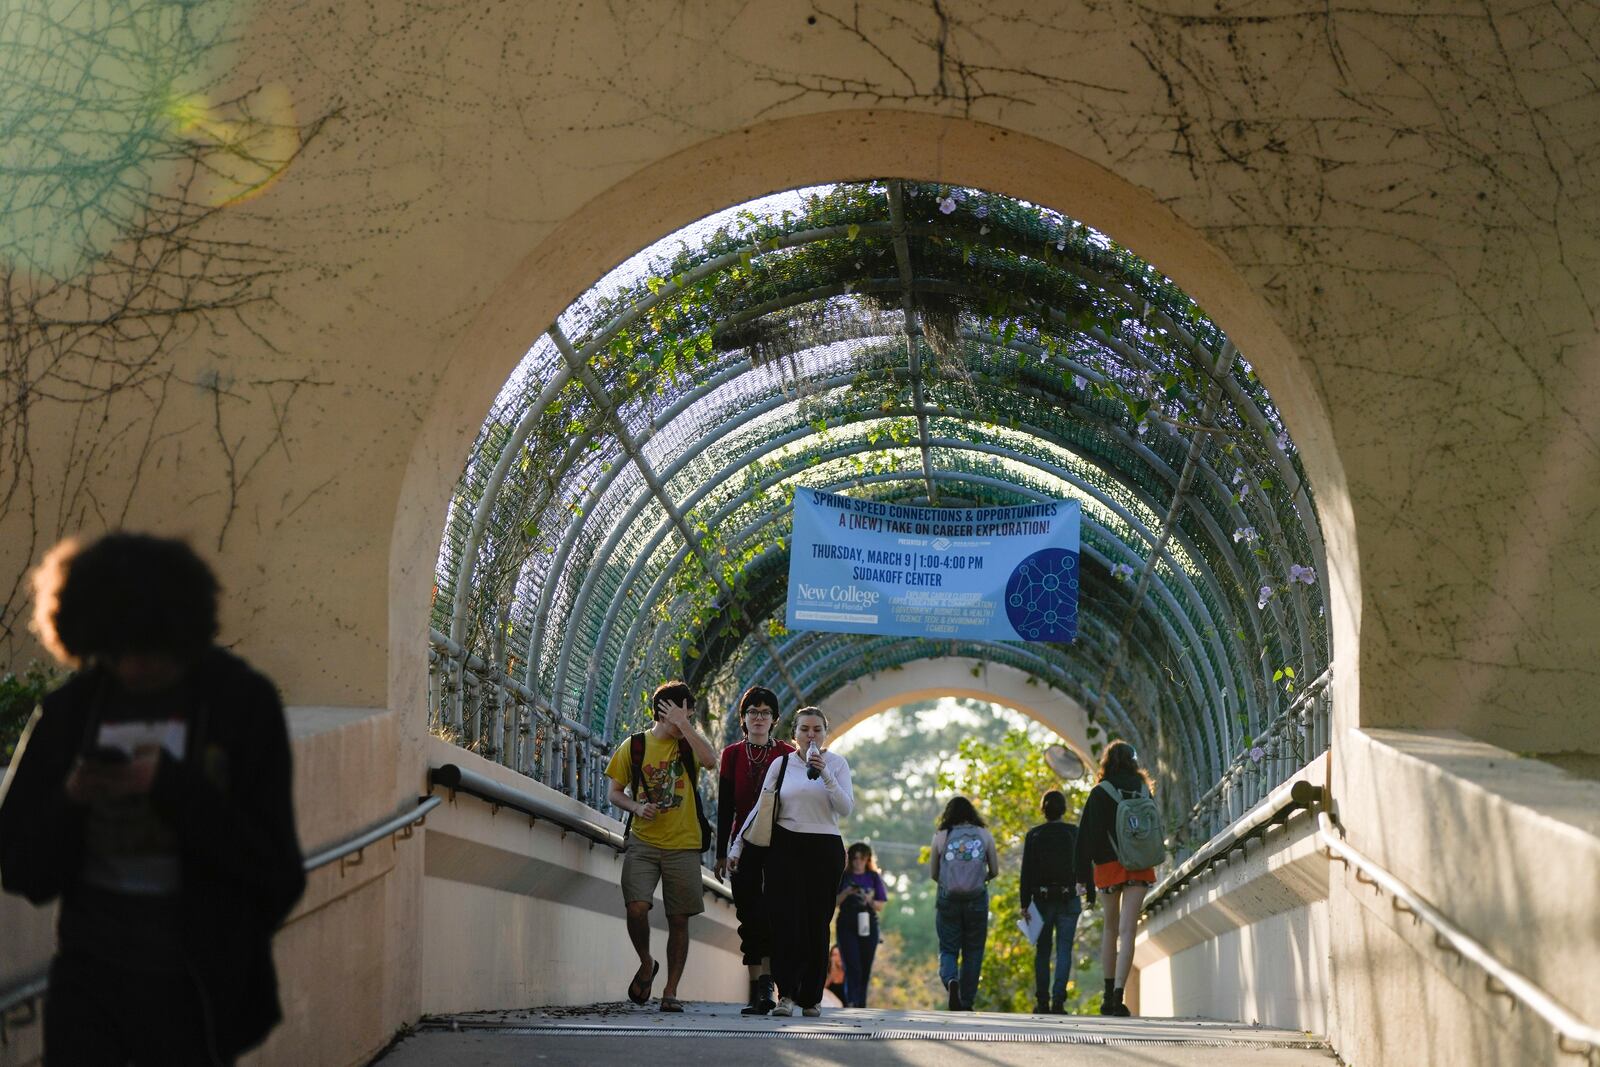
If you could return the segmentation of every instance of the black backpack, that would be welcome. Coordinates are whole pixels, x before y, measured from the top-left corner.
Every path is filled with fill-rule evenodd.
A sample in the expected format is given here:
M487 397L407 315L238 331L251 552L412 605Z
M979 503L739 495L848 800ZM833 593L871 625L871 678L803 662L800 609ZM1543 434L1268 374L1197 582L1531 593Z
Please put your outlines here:
M678 750L680 762L688 775L695 804L696 815L701 834L701 851L705 853L711 846L711 828L705 814L698 787L698 767L692 748L684 737L678 738ZM644 799L642 770L646 741L645 734L641 732L631 735L629 739L631 762L631 785L635 800ZM625 838L631 831L633 813L629 812L625 823Z

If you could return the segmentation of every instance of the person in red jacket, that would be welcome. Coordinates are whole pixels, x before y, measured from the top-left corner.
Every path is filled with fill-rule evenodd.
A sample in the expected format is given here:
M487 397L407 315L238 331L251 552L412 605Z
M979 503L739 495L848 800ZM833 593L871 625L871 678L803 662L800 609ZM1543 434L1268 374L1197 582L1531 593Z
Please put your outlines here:
M182 541L115 532L85 548L68 541L52 550L35 576L35 629L47 649L78 670L35 711L0 790L0 884L39 905L60 899L57 952L51 964L44 1016L44 1059L47 1066L227 1064L262 1040L281 1017L270 940L304 890L305 878L292 809L290 744L283 710L273 683L215 644L218 584L204 562Z
M723 749L720 760L716 873L720 878L727 869L728 846L756 804L767 770L774 760L796 750L793 745L771 737L778 717L778 701L771 689L752 685L739 700L738 711L744 739ZM731 881L743 960L750 974L749 1001L742 1014L768 1014L776 1004L772 965L772 931L765 889L765 848L747 846Z

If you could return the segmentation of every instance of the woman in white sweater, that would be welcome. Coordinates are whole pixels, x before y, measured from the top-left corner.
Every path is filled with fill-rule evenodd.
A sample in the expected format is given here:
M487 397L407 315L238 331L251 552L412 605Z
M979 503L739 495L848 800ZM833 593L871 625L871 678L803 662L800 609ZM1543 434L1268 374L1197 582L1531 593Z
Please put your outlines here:
M805 1016L817 1016L828 970L831 921L835 904L835 892L845 866L845 850L837 820L850 814L854 805L850 770L845 758L826 750L828 723L822 710L807 706L796 713L795 738L797 751L772 762L756 805L743 825L756 825L764 805L777 802L771 845L766 858L766 893L772 920L774 977L781 995L772 1015L791 1016L798 1005ZM729 867L735 869L745 844L742 835L729 846Z

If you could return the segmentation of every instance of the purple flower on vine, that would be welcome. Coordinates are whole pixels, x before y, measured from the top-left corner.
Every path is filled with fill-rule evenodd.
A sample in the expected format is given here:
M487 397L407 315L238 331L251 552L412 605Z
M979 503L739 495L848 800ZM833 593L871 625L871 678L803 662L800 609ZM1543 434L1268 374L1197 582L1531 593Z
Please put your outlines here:
M1313 567L1291 564L1289 571L1289 578L1291 582L1300 582L1309 586L1316 583L1316 573Z
M1239 528L1234 531L1232 536L1235 543L1244 542L1248 544L1253 544L1260 538L1254 526L1245 526Z
M1280 451L1287 452L1289 445L1289 437L1286 430L1282 430L1276 436L1276 446Z
M1252 761L1259 764L1265 756L1265 751L1261 746L1257 745L1252 747L1249 751L1249 756Z
M938 206L941 213L947 215L954 213L957 207L957 202L953 195L949 195L942 198L938 201Z
M1275 592L1274 588L1269 585L1261 587L1258 593L1258 610L1263 610L1270 599L1274 596Z
M1132 576L1133 572L1131 565L1124 563L1119 563L1112 566L1111 571L1111 575L1115 580L1122 581Z

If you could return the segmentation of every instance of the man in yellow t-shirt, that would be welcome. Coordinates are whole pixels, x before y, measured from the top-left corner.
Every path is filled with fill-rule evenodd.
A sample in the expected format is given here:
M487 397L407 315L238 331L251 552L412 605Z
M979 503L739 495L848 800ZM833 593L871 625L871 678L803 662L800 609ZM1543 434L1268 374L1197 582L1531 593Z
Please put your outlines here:
M647 1003L657 966L650 953L648 917L657 883L661 884L668 927L668 973L659 1008L666 1013L684 1010L676 992L687 957L689 916L704 911L701 877L703 811L698 810L696 784L700 767L716 766L719 753L692 723L693 694L683 681L670 681L658 686L651 699L655 722L643 736L643 758L635 769L632 738L625 739L607 765L611 805L632 814L621 878L630 940L639 958L639 968L627 991L630 1001ZM685 767L685 747L691 760Z

